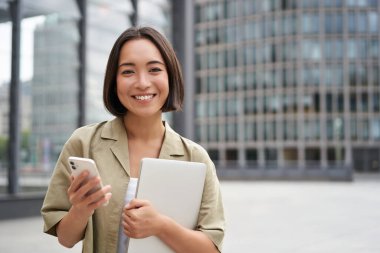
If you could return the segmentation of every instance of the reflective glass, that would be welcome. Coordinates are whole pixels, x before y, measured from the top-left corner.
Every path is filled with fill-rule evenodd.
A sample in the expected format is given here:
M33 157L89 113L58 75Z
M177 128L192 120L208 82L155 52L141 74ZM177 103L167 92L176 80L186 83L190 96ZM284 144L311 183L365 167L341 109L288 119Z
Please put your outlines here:
M219 128L215 125L217 124L210 123L208 126L208 131L207 135L208 137L208 141L213 142L217 141L218 140Z
M372 119L371 124L371 137L376 140L380 140L380 119L378 118L374 118L376 119Z
M355 13L353 12L349 12L348 15L348 30L351 34L352 33L356 32L356 26Z
M377 39L372 39L367 41L367 50L368 58L370 58L374 59L379 58L379 40Z
M378 17L378 13L376 12L369 12L368 15L368 28L369 32L373 33L377 33L378 31L379 22Z
M0 77L0 180L5 181L7 177L8 159L7 155L7 151L9 135L9 90L10 84L11 62L11 23L7 22L5 23L0 23L0 33L2 38L0 41L0 66L2 70ZM4 193L5 189L0 186L0 193ZM24 86L21 82L22 91ZM28 131L30 132L30 128Z
M357 104L356 93L351 93L350 96L350 111L352 112L356 112L357 108Z
M369 137L369 123L368 119L365 119L360 122L361 124L361 128L359 132L359 138L363 140L367 140Z
M226 123L226 140L229 141L236 141L237 139L237 128L236 123L229 122L231 123Z
M363 12L361 12L357 14L357 31L361 33L363 33L367 31L367 14Z
M256 123L254 122L247 122L245 125L245 136L246 140L252 141L257 140L256 125Z
M368 93L365 92L361 94L360 100L361 104L360 103L361 107L361 111L364 112L368 112L369 107L368 100Z
M351 138L352 140L356 140L358 137L358 131L357 120L355 119L351 119L350 122L350 126Z
M379 112L380 110L380 97L379 92L374 92L376 93L372 94L372 108L373 106L372 110L375 112Z

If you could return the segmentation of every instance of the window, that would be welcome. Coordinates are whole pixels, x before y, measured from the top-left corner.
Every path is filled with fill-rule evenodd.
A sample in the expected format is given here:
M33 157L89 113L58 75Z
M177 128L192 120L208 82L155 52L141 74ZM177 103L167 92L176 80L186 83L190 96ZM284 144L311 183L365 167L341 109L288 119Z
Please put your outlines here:
M229 161L237 161L238 159L238 151L235 149L227 149L226 152L226 160Z
M369 123L368 119L365 119L360 122L361 127L360 125L360 129L361 128L359 132L359 138L363 140L368 140L369 136Z
M367 17L365 12L360 12L359 14L358 12L357 19L357 31L361 33L363 33L367 31Z
M357 110L357 104L356 93L351 93L350 96L350 111L352 112L356 112Z
M209 157L210 155L211 160L215 162L220 160L219 155L219 151L215 149L209 149L208 151Z
M351 139L353 140L357 140L358 136L358 131L357 120L355 119L351 119L350 124Z
M355 16L354 12L349 12L348 15L348 31L351 33L355 33L356 31L356 23Z
M368 15L368 29L370 33L377 33L378 31L378 21L379 23L378 17L378 13L376 12L369 12Z
M362 93L361 96L361 111L364 112L368 112L368 93Z
M327 148L327 160L333 163L340 161L344 161L345 156L345 152L344 148L336 147L331 147Z
M297 124L296 120L292 119L287 119L289 120L285 120L283 124L283 138L285 141L288 140L296 140L298 135L296 134L298 133L297 128Z
M226 140L229 141L236 141L237 139L237 127L236 123L229 122L231 123L226 123Z
M318 27L318 23L316 22L315 21L313 15L315 15L316 14L306 13L305 13L302 18L303 19L302 26L303 33L309 34L307 33L313 33L314 31L314 26Z
M254 97L246 97L244 100L244 113L247 115L252 114L256 114L257 112L257 100L256 96L252 96Z
M376 140L380 140L380 119L378 118L374 118L376 119L372 119L371 126L371 137Z
M210 123L208 126L208 132L207 134L209 143L210 142L214 142L218 141L219 129L219 128L216 124Z
M333 120L331 119L327 119L326 124L326 131L327 139L329 140L333 140L334 135Z
M373 104L373 108L372 108L374 112L379 112L380 110L380 97L378 92L374 92L376 93L372 94L373 99L372 104Z
M334 117L333 125L334 137L337 139L342 140L344 137L344 122L342 117L336 117L335 119Z
M245 127L245 140L250 141L258 140L257 139L257 126L256 122L246 122Z
M306 148L305 151L305 160L308 161L319 161L321 156L320 153L320 149L318 148Z
M276 138L276 123L273 119L272 121L268 121L264 122L264 140L275 140Z
M376 39L372 39L367 41L367 52L368 58L377 59L379 56L379 41Z
M265 160L266 160L268 164L270 164L277 161L278 157L277 159L277 150L273 148L266 148L264 151L265 156Z
M257 161L258 159L257 149L249 148L245 150L246 160L249 161Z
M331 93L327 93L326 96L326 111L331 113L333 110L333 97Z

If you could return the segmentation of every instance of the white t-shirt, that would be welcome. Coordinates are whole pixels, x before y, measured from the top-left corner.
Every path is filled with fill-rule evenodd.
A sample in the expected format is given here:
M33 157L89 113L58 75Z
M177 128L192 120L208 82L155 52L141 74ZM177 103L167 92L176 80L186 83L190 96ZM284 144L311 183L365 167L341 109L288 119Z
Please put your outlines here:
M127 192L125 196L125 202L124 200L125 205L129 203L135 196L137 187L138 179L139 178L130 178L130 181L128 185ZM124 234L123 229L122 223L122 219L121 218L120 223L119 237L118 246L118 253L125 253L127 248L126 247L127 243L129 238Z

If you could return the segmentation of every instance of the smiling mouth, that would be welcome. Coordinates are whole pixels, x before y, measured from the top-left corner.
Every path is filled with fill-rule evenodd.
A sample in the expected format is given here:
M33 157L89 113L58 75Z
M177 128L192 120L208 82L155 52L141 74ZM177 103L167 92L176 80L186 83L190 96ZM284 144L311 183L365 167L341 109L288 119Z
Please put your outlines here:
M154 94L150 94L152 95L144 95L138 96L140 95L133 96L134 98L141 101L148 100L152 99L154 96Z

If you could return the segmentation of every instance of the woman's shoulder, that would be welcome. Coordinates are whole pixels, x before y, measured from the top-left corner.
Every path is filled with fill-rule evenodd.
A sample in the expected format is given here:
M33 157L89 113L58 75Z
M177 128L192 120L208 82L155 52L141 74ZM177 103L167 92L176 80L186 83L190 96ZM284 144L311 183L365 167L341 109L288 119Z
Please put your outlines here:
M192 140L182 136L180 136L181 139L184 144L188 147L194 152L199 153L201 155L207 155L208 157L208 154L205 148L198 143Z
M103 136L107 137L109 136L113 136L116 129L120 128L121 123L119 118L115 118L113 119L101 122L90 124L80 127L73 131L72 135L71 136L68 141L69 142L91 142L95 140L93 139L99 139Z
M209 159L209 157L208 153L204 147L203 147L198 143L192 140L181 135L169 127L169 131L177 135L181 143L187 151L192 155L189 156L193 157L193 159L197 160L202 159L200 160Z
M70 138L71 139L86 139L93 136L108 123L110 122L108 121L102 121L104 122L100 122L86 125L78 128L74 130Z

